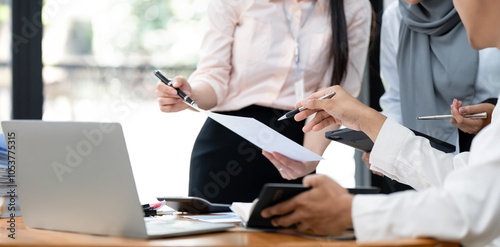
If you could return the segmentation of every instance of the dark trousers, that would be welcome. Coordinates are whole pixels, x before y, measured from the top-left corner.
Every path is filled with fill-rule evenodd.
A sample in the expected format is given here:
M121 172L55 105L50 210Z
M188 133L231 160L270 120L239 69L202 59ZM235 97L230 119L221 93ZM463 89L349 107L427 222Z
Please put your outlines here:
M301 183L302 179L289 181L282 178L280 174L270 161L262 155L262 150L208 117L198 136L192 151L189 182L189 195L204 198L211 202L217 203L250 202L257 198L261 189L265 183ZM218 113L236 116L252 117L302 145L303 141L303 135L302 128L305 121L299 122L292 120L277 121L286 111L253 105L237 111L223 112Z

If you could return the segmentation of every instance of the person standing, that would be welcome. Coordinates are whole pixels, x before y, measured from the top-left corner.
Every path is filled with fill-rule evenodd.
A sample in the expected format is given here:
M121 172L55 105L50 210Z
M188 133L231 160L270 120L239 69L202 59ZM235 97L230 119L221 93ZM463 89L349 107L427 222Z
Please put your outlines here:
M335 85L342 85L353 97L359 94L367 55L372 15L371 5L368 0L345 1L339 0L211 0L207 11L208 28L203 39L198 67L188 80L180 77L173 78L174 86L184 91L203 109L236 116L253 117L314 152L322 154L330 142L324 138L324 132L309 133L304 135L301 129L305 123L289 120L277 122L279 117L293 108L295 102L316 91ZM281 177L286 171L278 171L260 152L258 148L209 118L201 129L192 151L189 182L189 195L201 197L213 202L226 203L237 201L252 201L257 197L263 184L271 182L283 182L300 183L302 179L288 180ZM158 82L156 93L161 111L166 112L175 112L187 109L173 89ZM301 162L301 171L305 174L314 172L318 162ZM339 128L333 125L331 129Z

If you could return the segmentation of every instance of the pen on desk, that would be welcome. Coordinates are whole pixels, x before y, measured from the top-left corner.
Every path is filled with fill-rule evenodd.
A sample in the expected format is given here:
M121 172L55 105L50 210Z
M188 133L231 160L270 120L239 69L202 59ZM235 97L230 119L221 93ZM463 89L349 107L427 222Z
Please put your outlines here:
M286 113L277 120L280 121L285 119L288 119L293 117L300 112L306 109L306 108L302 106L302 107L295 109ZM331 93L325 95L317 99L319 99L320 100L330 98L334 96L335 94L335 92L331 92Z
M433 120L448 119L452 119L454 118L453 115L436 115L434 116L427 116L417 117L418 120ZM487 118L487 112L481 112L483 113L479 113L463 116L466 118Z
M173 87L173 83L167 78L158 70L157 69L154 73L163 83L173 88L177 91L177 93L184 101L190 105L194 106L194 107L198 108L198 106L188 95L178 88Z

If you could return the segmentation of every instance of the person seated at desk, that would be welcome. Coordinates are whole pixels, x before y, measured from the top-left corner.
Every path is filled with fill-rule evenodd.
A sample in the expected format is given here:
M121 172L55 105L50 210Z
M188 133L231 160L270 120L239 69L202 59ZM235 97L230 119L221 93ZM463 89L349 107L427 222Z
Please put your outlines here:
M380 71L386 92L379 98L384 115L407 127L456 146L456 152L469 151L474 132L484 124L481 120L469 121L469 126L454 126L445 120L422 121L417 120L417 116L449 114L449 103L456 98L468 106L463 108L463 115L484 112L491 114L494 105L489 103L500 91L500 71L496 68L500 67L500 51L494 47L478 51L473 49L467 41L465 29L451 1L413 0L410 5L403 0L396 0L384 10L381 30ZM372 182L376 185L382 185L382 191L386 193L412 188L386 178L382 179L376 178ZM369 166L369 153L363 153L363 160Z
M375 143L370 159L373 169L413 186L418 191L407 191L386 195L352 195L334 181L323 175L311 175L304 178L304 184L313 188L289 200L261 211L262 217L280 216L271 220L275 226L289 226L296 223L299 230L311 229L318 234L337 234L347 228L354 227L358 241L362 242L394 239L405 237L430 237L442 240L459 242L465 246L480 246L491 245L500 246L500 175L500 107L495 107L491 123L479 132L472 144L470 152L464 152L456 155L443 153L431 148L427 140L416 136L408 129L387 118L375 110L366 106L343 91L341 87L335 86L314 94L309 99L296 104L310 109L295 115L295 120L300 120L316 112L315 118L303 127L304 132L321 129L334 123L365 132ZM453 0L466 28L469 40L475 49L490 47L500 48L500 14L500 0ZM432 173L419 173L421 165L432 165L437 169ZM316 100L321 96L332 91L337 93L333 98L326 100ZM459 120L462 116L453 110L454 117Z

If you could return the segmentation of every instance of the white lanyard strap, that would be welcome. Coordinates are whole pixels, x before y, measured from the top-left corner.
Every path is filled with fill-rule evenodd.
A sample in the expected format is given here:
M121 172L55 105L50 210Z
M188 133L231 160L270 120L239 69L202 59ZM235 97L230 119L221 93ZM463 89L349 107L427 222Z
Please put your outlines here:
M285 14L289 27L290 32L294 40L295 44L295 61L297 64L298 66L299 60L299 47L297 35L295 33L293 28L291 19L286 7L286 0L283 0L283 6ZM313 0L313 1L305 17L305 18L300 27L301 28L304 26L312 12L314 8L317 1L318 0Z

